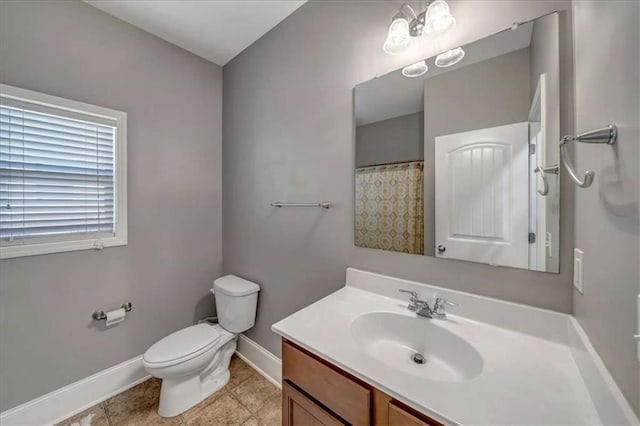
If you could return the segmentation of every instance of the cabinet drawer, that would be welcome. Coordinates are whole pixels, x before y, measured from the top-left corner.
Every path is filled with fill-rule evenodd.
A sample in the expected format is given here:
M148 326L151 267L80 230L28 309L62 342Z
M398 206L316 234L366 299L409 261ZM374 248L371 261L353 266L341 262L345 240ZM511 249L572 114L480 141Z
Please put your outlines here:
M419 412L395 400L385 393L375 388L373 397L374 403L374 420L373 424L377 426L443 426L442 424Z
M336 414L349 423L355 425L370 425L370 418L372 391L362 384L329 366L312 355L287 341L283 341L282 349L283 369L283 379L287 379L294 383L319 402L330 409Z
M423 419L418 417L407 411L398 405L393 402L389 404L388 411L388 424L391 426L430 426L435 424L433 423L428 423Z
M332 415L318 406L310 399L294 388L285 380L282 387L283 403L283 426L341 426L344 424Z

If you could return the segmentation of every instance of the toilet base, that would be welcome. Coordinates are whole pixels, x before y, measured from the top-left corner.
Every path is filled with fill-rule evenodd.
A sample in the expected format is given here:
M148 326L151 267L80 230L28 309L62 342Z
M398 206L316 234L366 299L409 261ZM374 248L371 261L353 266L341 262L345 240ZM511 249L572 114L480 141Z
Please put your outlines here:
M172 379L163 379L161 387L158 414L162 417L174 417L184 412L224 387L228 382L230 378L229 366L231 358L237 347L237 337L234 338L222 346L207 367L200 374L193 376L188 376Z

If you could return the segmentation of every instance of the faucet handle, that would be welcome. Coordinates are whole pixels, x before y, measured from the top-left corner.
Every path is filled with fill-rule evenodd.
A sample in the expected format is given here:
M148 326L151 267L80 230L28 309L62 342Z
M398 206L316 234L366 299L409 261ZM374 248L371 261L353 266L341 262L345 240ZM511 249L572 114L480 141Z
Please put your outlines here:
M418 300L418 296L417 292L408 290L400 289L399 288L399 292L408 294L411 296L410 299L412 303L414 303Z
M438 297L435 301L433 309L434 316L439 319L446 319L445 305L449 306L454 307L458 306L458 304L447 300L443 298Z
M457 303L449 301L443 298L437 297L435 303L435 307L442 307L442 305L446 305L452 307L457 307L458 305Z
M418 296L417 292L408 290L400 289L399 288L399 292L404 293L406 293L410 295L409 305L407 307L410 311L414 311L416 312L423 308L426 304L427 303L423 301L418 298Z

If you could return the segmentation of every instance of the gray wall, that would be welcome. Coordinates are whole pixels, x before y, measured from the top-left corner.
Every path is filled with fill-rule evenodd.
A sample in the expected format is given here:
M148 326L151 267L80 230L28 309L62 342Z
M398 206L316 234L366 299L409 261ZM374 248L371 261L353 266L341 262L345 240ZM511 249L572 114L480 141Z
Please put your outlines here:
M412 161L423 160L423 112L419 112L392 118L356 127L356 167Z
M639 386L639 373L636 344L632 336L637 333L638 259L639 220L638 213L639 172L638 168L639 146L639 84L640 66L639 2L604 2L576 1L574 8L575 30L575 44L576 130L583 131L612 123L618 124L619 134L616 147L582 144L576 148L576 167L582 174L586 169L595 170L596 176L592 188L576 190L576 246L584 251L584 295L574 291L574 313L629 401L638 410Z
M512 269L355 247L353 235L354 188L353 177L355 124L353 120L353 86L437 53L434 44L426 43L407 55L391 56L383 53L382 46L391 17L396 13L402 0L367 2L350 1L334 2L311 1L303 6L224 67L223 219L224 270L261 283L257 324L247 335L275 354L280 354L279 339L270 329L273 323L344 285L345 267L350 266L566 312L571 312L572 199L567 191L569 207L563 204L562 266L560 275ZM444 49L464 44L511 26L514 21L528 20L568 6L568 1L453 1L449 3L457 22L456 30L451 34ZM299 201L330 200L336 204L332 209L273 209L268 204L276 200ZM563 106L565 122L570 124L572 88L567 84Z
M424 83L424 109L425 133L424 146L425 158L424 191L425 255L435 256L435 137L450 134L527 121L530 104L530 76L529 47L515 51L426 79ZM487 108L487 101L491 106Z
M221 274L221 68L133 27L83 3L75 1L19 2L1 1L0 6L0 79L3 83L128 112L128 199L129 243L127 247L108 248L101 252L84 251L2 260L0 266L0 412L142 353L155 341L212 312L214 300L207 293L212 281ZM125 322L106 330L91 320L92 310L116 308L125 301L131 301L134 309Z

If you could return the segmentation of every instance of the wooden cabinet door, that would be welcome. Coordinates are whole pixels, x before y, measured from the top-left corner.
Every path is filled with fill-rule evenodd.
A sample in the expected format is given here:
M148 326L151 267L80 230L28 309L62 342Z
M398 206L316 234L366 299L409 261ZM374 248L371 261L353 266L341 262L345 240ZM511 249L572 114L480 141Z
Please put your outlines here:
M389 405L389 412L388 417L390 426L429 426L429 423L427 423L402 408L391 402Z
M282 388L283 404L283 426L308 426L343 425L343 423L331 414L321 408L303 394L294 388L285 381Z

